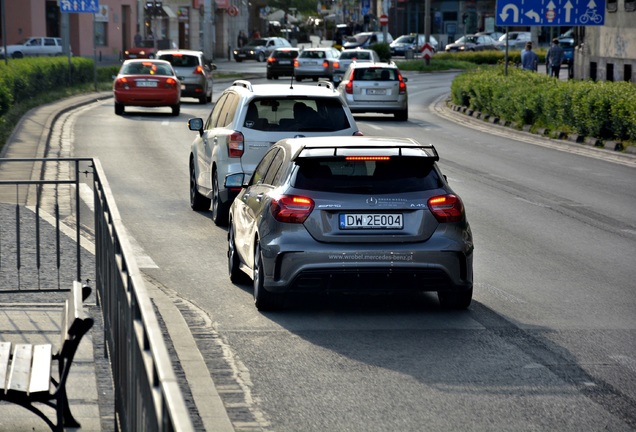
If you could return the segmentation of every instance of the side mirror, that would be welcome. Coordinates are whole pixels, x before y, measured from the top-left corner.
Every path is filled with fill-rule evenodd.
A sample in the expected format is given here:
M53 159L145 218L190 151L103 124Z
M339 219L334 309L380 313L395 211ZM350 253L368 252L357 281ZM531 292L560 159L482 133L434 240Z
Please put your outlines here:
M190 118L188 122L188 126L189 130L196 131L198 131L200 136L204 135L203 134L203 120L200 118Z
M217 68L216 64L210 62L209 65L209 66L211 69L212 70L217 70Z

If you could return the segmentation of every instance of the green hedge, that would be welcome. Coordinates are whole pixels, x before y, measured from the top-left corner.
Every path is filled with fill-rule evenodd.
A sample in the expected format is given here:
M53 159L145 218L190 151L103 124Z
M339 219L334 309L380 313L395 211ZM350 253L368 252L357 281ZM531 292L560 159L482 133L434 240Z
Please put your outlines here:
M5 115L14 103L35 97L45 92L75 85L93 82L95 73L93 60L80 57L72 57L70 64L67 57L39 57L37 58L11 59L6 65L4 61L0 63L0 116Z
M459 52L447 53L442 51L435 53L432 58L440 60L454 60L470 62L480 65L489 65L504 64L506 59L504 51L494 50L485 50L487 51ZM520 64L521 60L521 50L509 50L508 59L508 64ZM535 52L537 54L539 63L545 63L545 59L546 49L536 49Z
M515 122L520 125L528 124L554 131L561 131L595 138L636 143L636 85L626 82L564 81L551 78L545 74L523 71L511 66L505 76L503 65L480 67L457 76L451 84L451 96L453 103L508 121Z

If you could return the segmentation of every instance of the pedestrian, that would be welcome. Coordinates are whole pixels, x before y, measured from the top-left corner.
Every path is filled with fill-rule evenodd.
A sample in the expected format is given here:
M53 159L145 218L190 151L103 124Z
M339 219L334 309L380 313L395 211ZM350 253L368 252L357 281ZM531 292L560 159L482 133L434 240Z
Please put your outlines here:
M532 42L526 42L525 49L521 53L521 59L522 69L524 70L537 71L538 63L538 57L536 53L532 49Z
M238 48L242 48L244 46L245 36L242 30L240 30L238 35L237 38L237 44Z
M141 34L137 31L134 37L134 41L135 47L139 47L141 46L142 38Z
M252 39L257 39L261 38L261 35L259 31L255 28L253 31L252 35Z
M560 71L561 65L563 61L564 55L564 50L560 47L558 38L554 38L552 41L552 45L549 49L546 55L546 62L550 70L550 76L554 77L559 78Z

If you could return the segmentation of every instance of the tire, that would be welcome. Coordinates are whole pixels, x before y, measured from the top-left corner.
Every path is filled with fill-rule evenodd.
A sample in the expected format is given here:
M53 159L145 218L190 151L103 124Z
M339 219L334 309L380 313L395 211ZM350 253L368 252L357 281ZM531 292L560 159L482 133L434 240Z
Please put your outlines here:
M279 76L278 75L274 75L273 78L274 80L278 80L279 78Z
M295 78L297 82L301 82L303 79L304 78L300 77L296 76Z
M199 104L206 104L208 99L207 94L204 93L200 98L199 96L198 102L199 100Z
M114 110L116 115L123 115L125 110L124 105L119 103L115 102L114 106Z
M254 275L253 279L254 289L253 293L255 306L260 311L269 311L281 308L282 304L282 296L279 294L269 292L264 287L264 281L262 257L259 243L256 241L254 261Z
M449 309L462 310L467 309L470 305L472 300L473 290L471 287L469 290L455 291L445 292L447 291L438 291L438 298L441 306L445 309Z
M172 111L172 115L174 116L178 116L180 113L180 104L175 105L171 106Z
M22 52L16 52L12 54L12 58L17 59L23 58L24 56Z
M406 110L399 111L394 113L394 116L396 120L403 121L407 121L408 119L408 109L404 109Z
M264 62L265 60L265 56L263 52L260 52L257 57L257 61L260 62Z
M267 74L267 78L268 80L272 80L273 79L273 75L269 74Z
M247 276L240 268L240 259L236 250L234 235L234 230L231 222L228 230L228 250L227 254L228 260L228 271L230 279L234 284L247 282Z
M198 185L196 181L196 177L194 167L194 162L192 159L190 162L190 205L193 211L205 211L209 210L212 200L202 195L198 192Z
M242 61L242 59L237 58L234 60L238 63L241 63Z
M219 190L219 186L217 173L218 172L214 171L212 180L213 186L212 211L212 219L217 226L225 226L228 220L229 206L228 204L221 201Z

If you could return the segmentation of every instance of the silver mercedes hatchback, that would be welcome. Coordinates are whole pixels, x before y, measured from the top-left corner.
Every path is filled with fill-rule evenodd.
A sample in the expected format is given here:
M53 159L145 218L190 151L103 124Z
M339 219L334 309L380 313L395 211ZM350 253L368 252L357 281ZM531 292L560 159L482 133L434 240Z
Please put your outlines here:
M252 280L255 305L260 311L282 307L287 293L331 292L378 293L398 291L435 291L443 307L463 309L470 305L473 291L473 238L461 199L451 188L436 163L439 159L436 149L407 138L357 137L286 138L272 146L258 164L250 181L242 189L230 208L228 236L228 265L230 278L234 283Z

